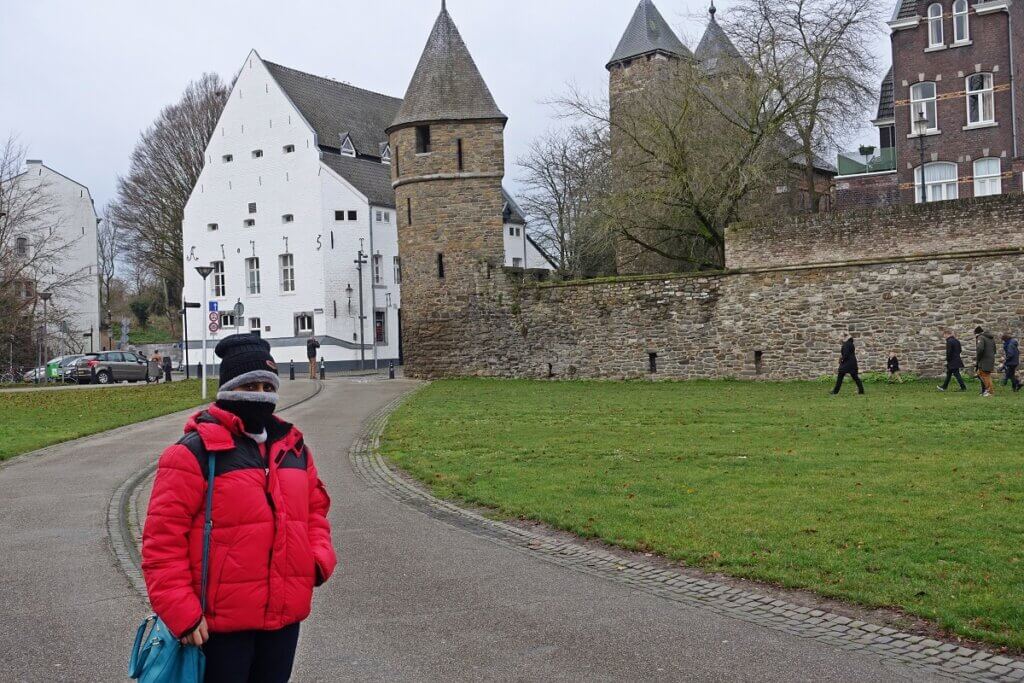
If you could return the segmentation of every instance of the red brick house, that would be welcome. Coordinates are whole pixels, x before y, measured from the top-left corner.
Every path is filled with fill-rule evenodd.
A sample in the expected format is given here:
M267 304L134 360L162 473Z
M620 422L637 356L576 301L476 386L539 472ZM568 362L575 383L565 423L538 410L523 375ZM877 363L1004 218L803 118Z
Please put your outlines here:
M1022 192L1022 137L1024 110L1020 87L1024 66L1024 4L1010 0L899 0L890 23L893 66L881 85L876 125L880 131L878 151L874 159L860 158L858 154L840 155L836 197L837 208L935 201Z

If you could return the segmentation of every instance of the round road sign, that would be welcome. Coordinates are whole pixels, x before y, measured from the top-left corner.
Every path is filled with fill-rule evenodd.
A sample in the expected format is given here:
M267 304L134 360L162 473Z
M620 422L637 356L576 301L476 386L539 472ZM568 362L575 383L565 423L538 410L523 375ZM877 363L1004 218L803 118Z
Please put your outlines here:
M209 315L209 321L214 323L219 322L219 313L215 312L211 312Z
M215 322L213 322L209 324L209 330L211 333L215 333L219 331L220 327L219 323Z

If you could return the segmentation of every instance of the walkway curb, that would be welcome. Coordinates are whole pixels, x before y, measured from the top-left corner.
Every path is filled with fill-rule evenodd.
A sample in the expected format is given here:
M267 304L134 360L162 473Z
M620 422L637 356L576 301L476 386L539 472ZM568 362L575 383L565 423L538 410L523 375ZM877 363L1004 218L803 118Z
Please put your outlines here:
M118 566L136 592L148 603L148 596L141 569L141 560L140 551L132 534L131 519L137 516L137 512L133 509L137 501L137 491L141 484L149 479L155 471L158 463L158 459L138 471L122 483L113 494L108 505L107 518L107 529L111 552ZM322 381L317 380L317 387L315 392L278 410L278 414L299 406L317 397L323 390L324 386ZM185 411L190 415L195 409Z
M912 634L788 602L708 580L696 578L640 562L629 561L605 551L584 546L493 520L439 499L417 485L397 475L379 453L380 438L391 414L415 391L391 401L367 421L348 453L354 468L371 489L427 515L502 546L566 568L629 586L633 589L677 603L827 644L845 651L854 651L940 678L983 681L1024 681L1024 661L1002 656Z

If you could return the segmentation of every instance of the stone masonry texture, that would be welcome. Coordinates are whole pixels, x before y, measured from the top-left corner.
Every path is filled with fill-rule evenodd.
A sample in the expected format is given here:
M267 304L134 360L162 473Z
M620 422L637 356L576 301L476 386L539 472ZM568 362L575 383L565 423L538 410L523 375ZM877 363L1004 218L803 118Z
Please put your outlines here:
M1024 322L1024 290L1020 286L1024 268L1024 199L1011 196L821 217L732 233L731 271L569 283L534 283L519 272L496 272L489 278L467 257L457 304L427 300L460 319L445 327L444 343L438 343L437 312L426 322L407 325L427 335L405 337L409 356L417 359L409 373L420 378L469 375L546 378L641 378L664 379L712 378L805 379L834 373L844 331L856 336L862 371L883 370L889 350L899 353L905 370L938 376L944 369L942 329L952 327L964 342L966 364L973 365L973 328L979 324L995 331L1020 331ZM651 354L656 354L656 373L650 373Z

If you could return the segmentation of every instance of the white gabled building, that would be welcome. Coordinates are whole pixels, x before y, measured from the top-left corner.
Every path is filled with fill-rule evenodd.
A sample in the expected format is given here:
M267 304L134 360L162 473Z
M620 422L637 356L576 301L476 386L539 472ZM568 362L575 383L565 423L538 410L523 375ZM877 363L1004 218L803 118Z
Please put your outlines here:
M15 253L28 256L32 250L44 248L48 255L39 259L47 266L41 271L32 273L35 280L30 286L26 281L26 296L50 290L53 294L47 306L48 316L47 345L49 352L58 355L91 350L90 344L99 349L100 321L100 304L97 235L98 218L89 189L80 183L47 166L40 160L26 160L26 170L14 179L23 188L18 191L21 197L39 192L38 217L24 225L24 234L13 234Z
M401 270L386 129L396 116L402 100L268 62L252 51L243 65L206 152L206 165L185 208L183 230L186 301L202 302L202 281L195 266L212 265L215 269L208 282L210 300L217 303L222 331L210 337L208 363L218 363L211 350L218 339L237 330L257 332L270 342L278 364L305 363L305 341L314 334L321 343L320 353L331 370L371 367L375 354L381 368L400 359ZM509 197L506 218L507 265L552 267L526 235L521 213ZM197 362L202 329L209 324L208 313L191 309L187 325L191 363ZM367 258L362 274L363 329L360 325L360 276L356 260L361 248ZM235 320L231 310L239 301L245 306L244 320Z

